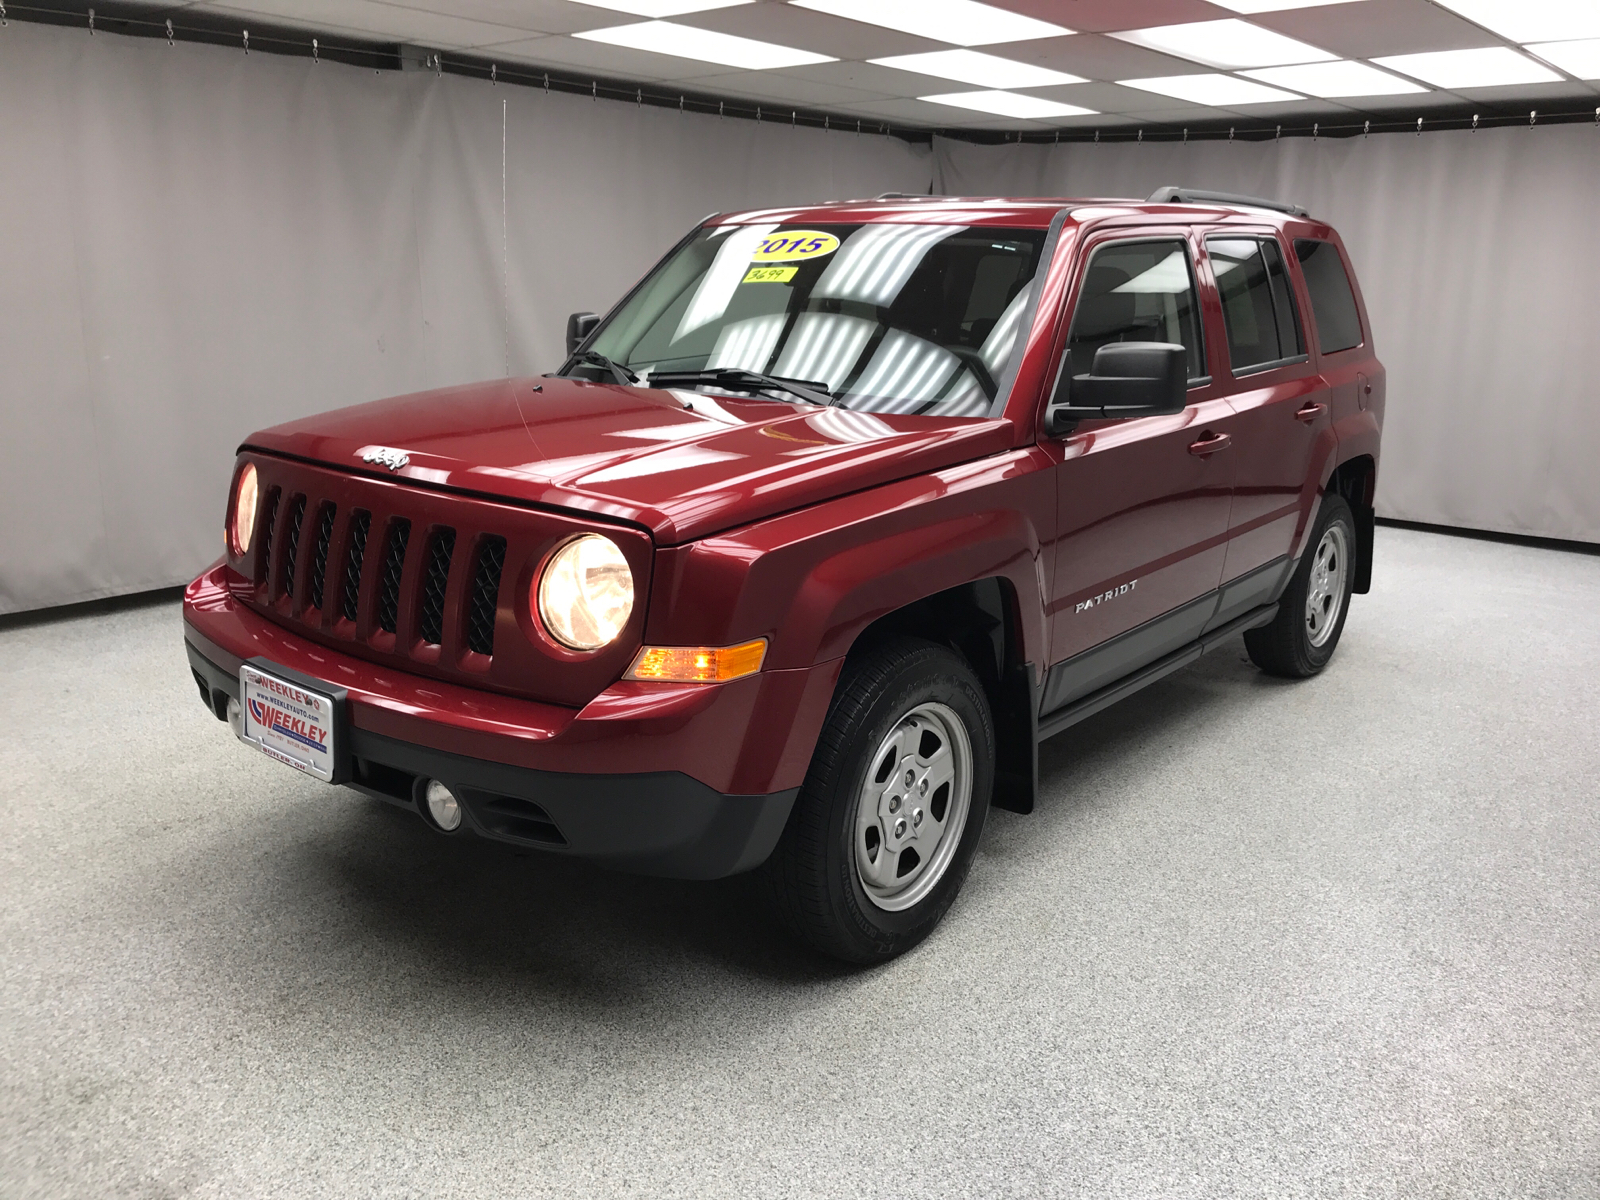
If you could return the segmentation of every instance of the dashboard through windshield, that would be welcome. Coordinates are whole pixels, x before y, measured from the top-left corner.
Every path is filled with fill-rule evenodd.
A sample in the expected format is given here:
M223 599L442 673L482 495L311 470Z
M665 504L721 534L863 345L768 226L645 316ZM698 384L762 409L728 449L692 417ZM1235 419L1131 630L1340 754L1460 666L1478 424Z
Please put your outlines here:
M586 346L591 357L604 356L649 386L651 376L662 376L662 386L696 386L686 375L724 373L717 386L773 396L775 389L748 378L752 373L805 386L810 396L861 411L982 418L995 412L1021 339L1047 230L895 223L801 224L766 223L703 228L655 270ZM577 365L571 373L610 378L592 363Z

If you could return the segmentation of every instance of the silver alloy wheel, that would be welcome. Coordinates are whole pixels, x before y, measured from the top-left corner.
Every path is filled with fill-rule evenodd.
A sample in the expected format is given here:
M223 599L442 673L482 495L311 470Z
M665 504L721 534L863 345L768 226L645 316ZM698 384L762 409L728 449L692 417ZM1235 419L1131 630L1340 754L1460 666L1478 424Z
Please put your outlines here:
M887 911L903 911L923 900L937 885L956 855L969 814L973 782L973 757L968 729L954 711L943 703L922 703L903 715L877 749L858 797L853 852L858 878L870 902Z
M1311 566L1306 601L1305 620L1310 643L1314 647L1320 647L1328 641L1337 625L1344 601L1349 564L1348 539L1345 527L1338 522L1328 526L1316 548Z

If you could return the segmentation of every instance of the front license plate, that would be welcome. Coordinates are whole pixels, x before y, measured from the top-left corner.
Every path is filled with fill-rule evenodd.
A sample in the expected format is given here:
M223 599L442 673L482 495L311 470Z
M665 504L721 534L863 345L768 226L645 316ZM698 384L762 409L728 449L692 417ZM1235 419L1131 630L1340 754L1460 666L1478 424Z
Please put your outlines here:
M241 669L242 739L274 759L329 783L333 781L336 758L334 698L245 664Z

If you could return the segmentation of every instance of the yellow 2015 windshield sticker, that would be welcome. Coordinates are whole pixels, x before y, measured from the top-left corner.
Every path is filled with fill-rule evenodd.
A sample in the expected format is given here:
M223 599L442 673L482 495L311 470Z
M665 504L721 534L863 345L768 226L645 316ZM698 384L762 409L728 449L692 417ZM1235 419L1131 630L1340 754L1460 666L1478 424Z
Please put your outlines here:
M754 263L788 262L821 257L835 252L840 244L838 238L830 234L812 230L790 230L776 233L762 241L752 257Z
M741 281L747 283L780 282L790 282L799 269L794 266L751 266Z

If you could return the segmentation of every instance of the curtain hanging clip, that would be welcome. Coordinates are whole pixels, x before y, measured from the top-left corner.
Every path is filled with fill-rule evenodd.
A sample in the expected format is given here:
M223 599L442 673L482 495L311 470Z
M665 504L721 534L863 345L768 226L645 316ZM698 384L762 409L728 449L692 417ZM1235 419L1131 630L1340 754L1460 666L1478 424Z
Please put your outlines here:
M88 26L92 37L95 33L95 18L96 16L94 8L89 8L87 12Z
M1371 120L1369 119L1364 122L1363 133L1363 137L1366 138L1370 135Z
M1479 126L1480 116L1476 113L1472 115L1471 126L1471 132L1476 132Z
M1280 124L1276 126L1275 133L1275 140L1281 140L1281 132L1282 126Z
M1094 144L1098 145L1100 141L1100 130L1096 129L1094 136Z
M1313 129L1313 140L1317 139L1319 135L1319 130L1320 128L1319 123L1314 122Z
M1419 117L1416 123L1416 133L1419 138L1423 129L1424 119Z
M171 19L169 18L165 20L165 31L169 46L175 44L175 34L173 25ZM0 16L3 16L3 5L0 5Z
M636 89L636 107L642 108L642 88Z
M549 72L545 72L543 77L544 91L547 97L548 96L550 88Z
M718 112L719 120L724 119L724 108L725 102L719 100Z
M1537 118L1537 110L1531 110L1529 116L1529 127L1532 128L1535 126Z
M8 22L4 3L0 3L0 27L7 26Z
M1137 133L1136 143L1142 145L1143 137L1143 131L1141 127Z
M1231 145L1234 142L1235 132L1234 126L1229 128L1228 140Z
M249 34L247 29L242 31L243 48L245 55L249 55Z
M597 102L597 81L593 80L591 82L591 94L592 102Z
M320 51L319 40L314 37L311 41L312 58L315 64L320 62Z
M492 86L497 86L497 64L491 63L491 82Z
M1188 127L1183 127L1183 144L1187 144L1188 139L1189 135L1189 131Z

